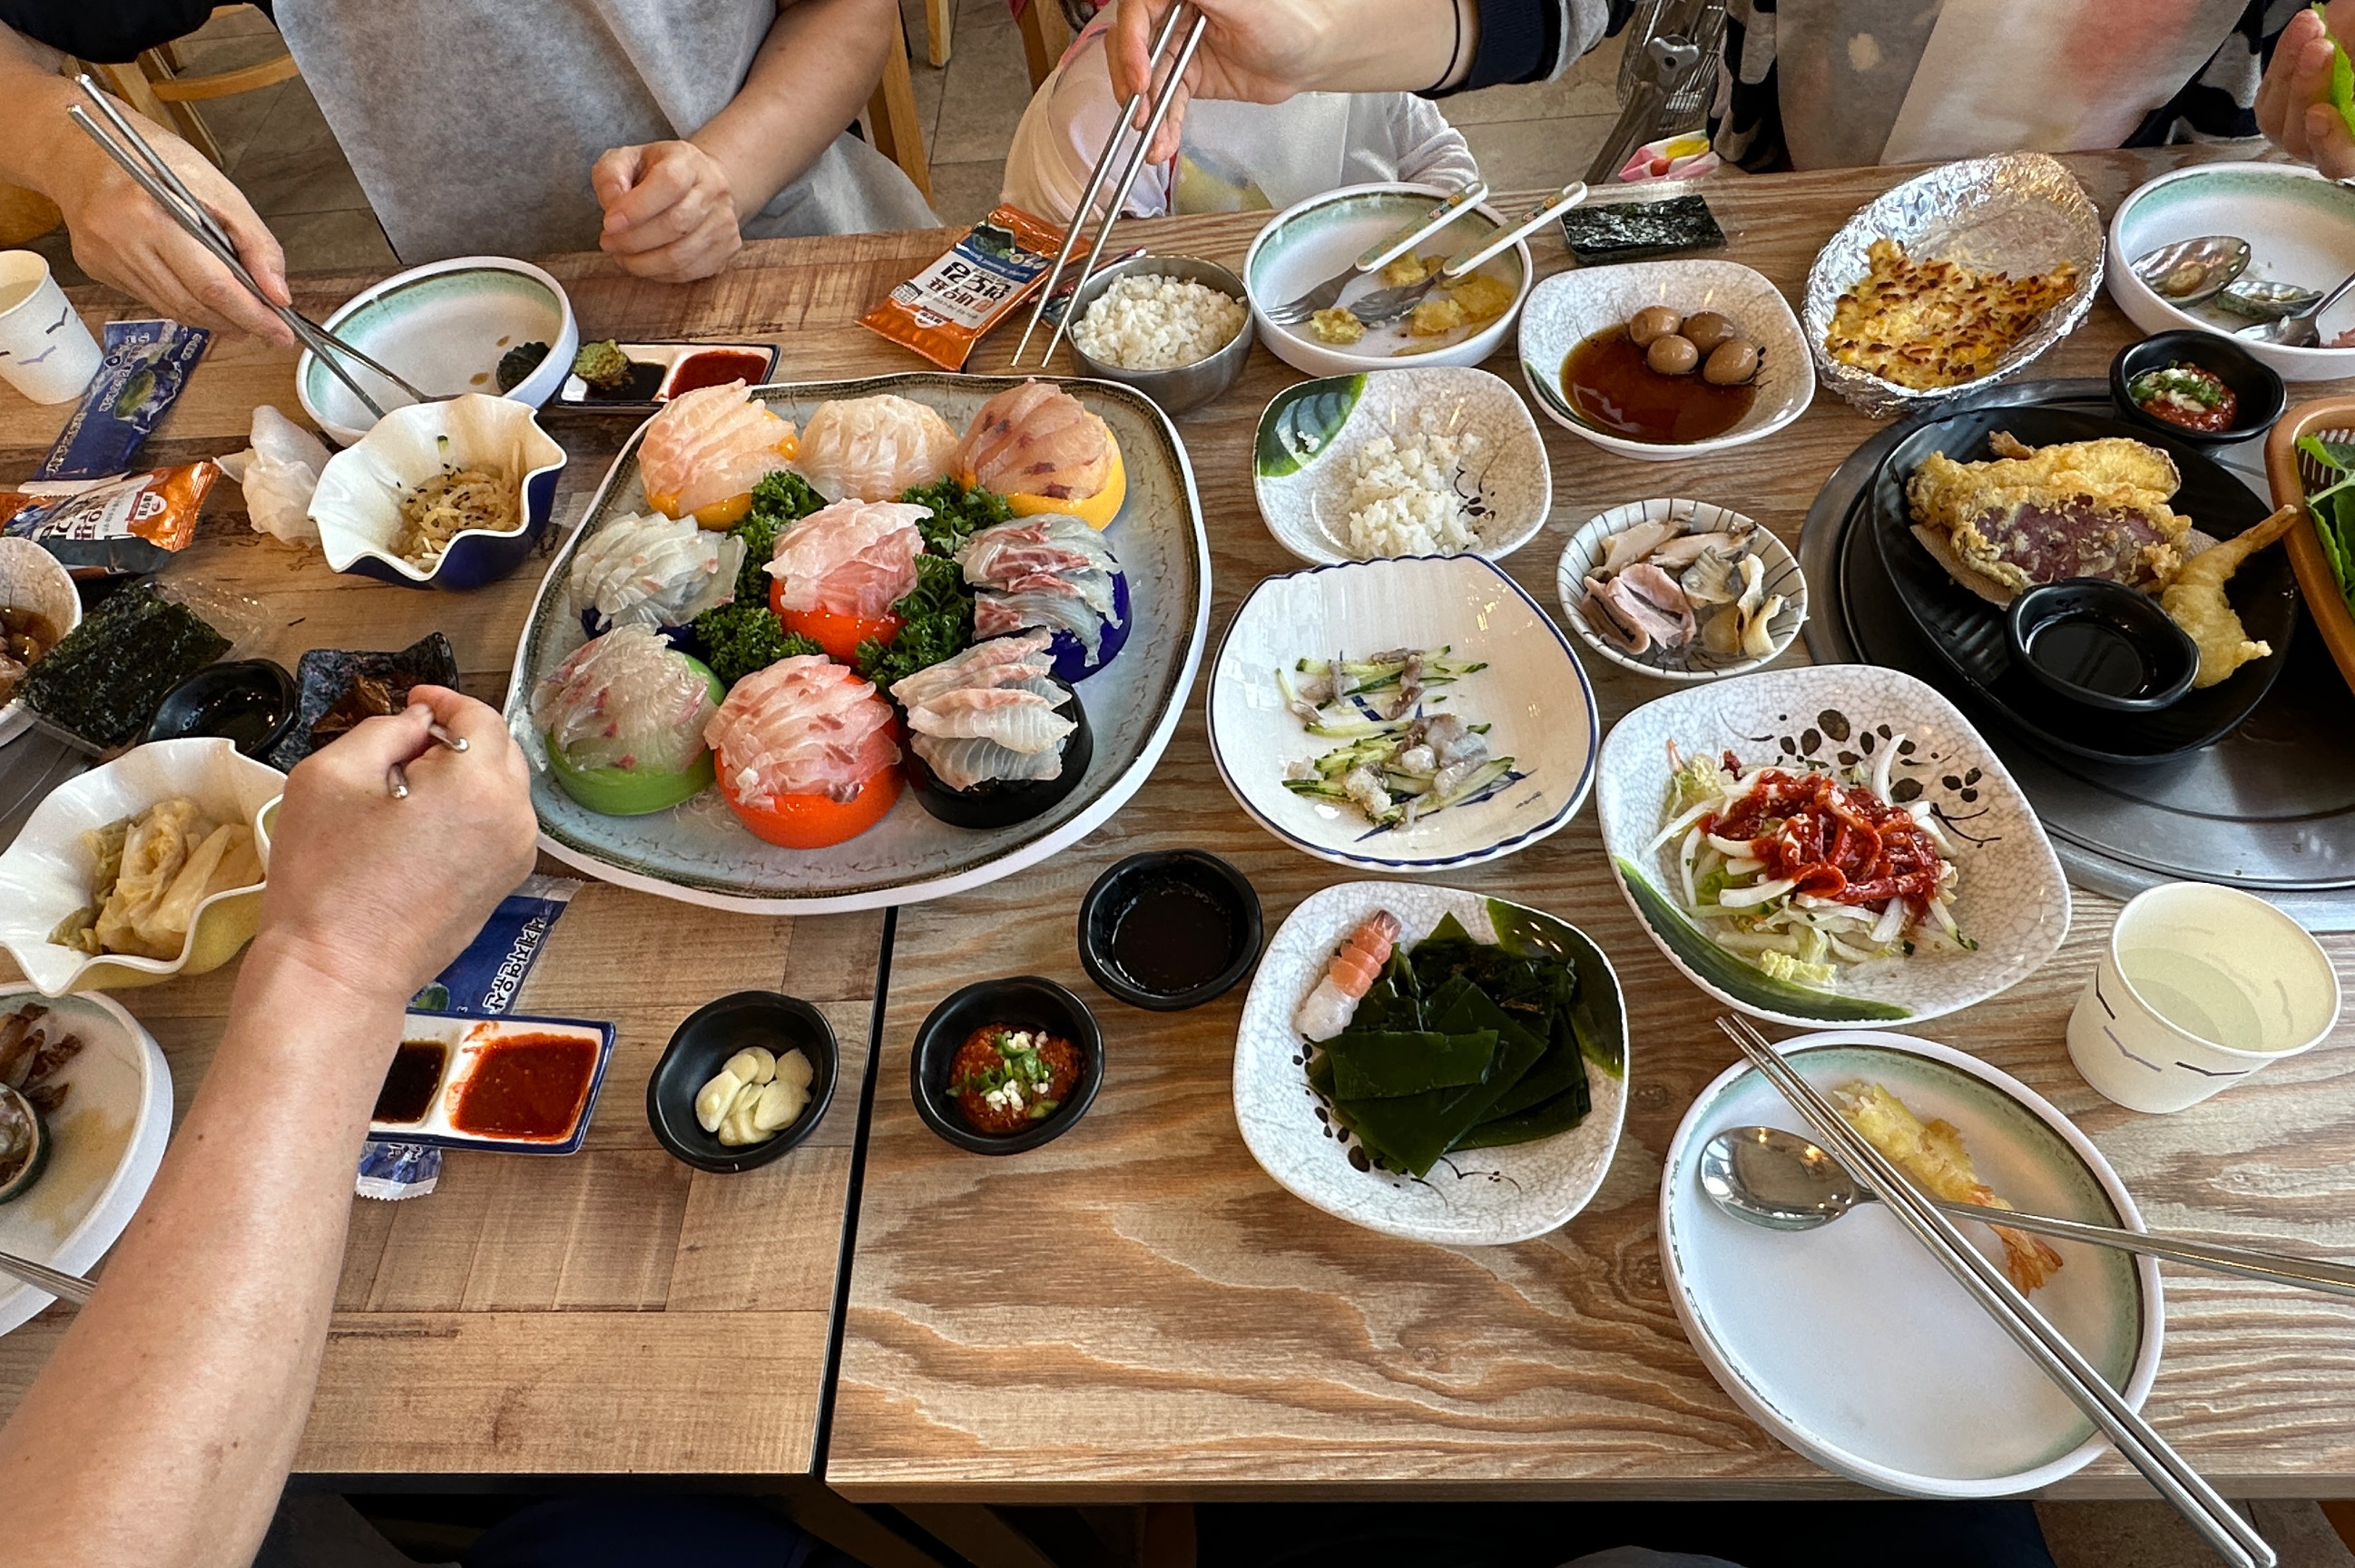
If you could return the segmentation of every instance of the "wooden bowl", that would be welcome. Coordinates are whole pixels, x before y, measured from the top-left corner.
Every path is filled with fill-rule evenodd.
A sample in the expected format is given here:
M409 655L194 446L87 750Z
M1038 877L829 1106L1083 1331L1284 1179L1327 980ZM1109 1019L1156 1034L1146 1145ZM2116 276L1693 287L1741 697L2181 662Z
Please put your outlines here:
M2355 439L2355 396L2343 396L2295 405L2275 423L2265 443L2265 466L2275 505L2297 505L2301 517L2285 540L2307 611L2343 677L2355 688L2355 618L2340 592L2311 514L2304 506L2308 492L2295 443L2303 435L2336 433L2339 440Z

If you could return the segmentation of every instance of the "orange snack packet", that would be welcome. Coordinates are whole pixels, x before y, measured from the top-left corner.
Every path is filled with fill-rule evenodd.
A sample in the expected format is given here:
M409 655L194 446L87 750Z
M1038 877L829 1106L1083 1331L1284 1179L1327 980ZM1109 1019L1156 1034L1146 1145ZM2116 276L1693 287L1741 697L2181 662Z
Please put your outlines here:
M96 480L30 481L0 493L0 532L39 543L78 577L136 574L156 571L193 539L204 500L220 471L213 462L203 462Z
M861 324L948 370L961 370L974 346L1018 305L1049 272L1064 239L1062 230L1014 207L1001 205L963 236L949 251L903 283L861 318Z

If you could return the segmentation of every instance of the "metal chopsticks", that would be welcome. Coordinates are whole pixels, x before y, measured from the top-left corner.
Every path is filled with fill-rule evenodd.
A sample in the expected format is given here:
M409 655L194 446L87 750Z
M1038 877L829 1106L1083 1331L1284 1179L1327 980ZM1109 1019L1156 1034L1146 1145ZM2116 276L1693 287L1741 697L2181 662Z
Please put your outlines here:
M293 308L270 299L241 261L233 240L208 210L86 72L76 80L112 129L112 135L79 105L69 106L68 115L181 227L227 267L241 286L281 319L375 416L381 418L385 411L341 364L345 357L385 379L416 403L434 400L399 375Z
M1073 304L1094 271L1143 167L1148 151L1172 107L1206 28L1208 19L1183 0L1169 10L1156 37L1148 62L1147 83L1155 91L1152 107L1105 209L1103 220L1071 291ZM1087 222L1092 216L1115 154L1132 130L1146 92L1142 91L1130 96L1096 163L1011 362L1017 368L1045 313ZM1071 325L1069 308L1057 324L1038 362L1043 368ZM1182 27L1185 36L1166 72L1162 69Z
M1720 1017L1718 1026L1808 1123L1819 1143L1876 1195L2155 1487L2235 1568L2273 1568L2278 1560L2272 1548L2119 1396L2081 1354L1945 1216L1923 1198L1901 1170L1846 1122L1830 1102L1746 1020Z
M42 1291L60 1300L78 1306L87 1305L94 1289L93 1282L78 1275L61 1271L5 1253L0 1253L0 1275L12 1276L25 1285Z

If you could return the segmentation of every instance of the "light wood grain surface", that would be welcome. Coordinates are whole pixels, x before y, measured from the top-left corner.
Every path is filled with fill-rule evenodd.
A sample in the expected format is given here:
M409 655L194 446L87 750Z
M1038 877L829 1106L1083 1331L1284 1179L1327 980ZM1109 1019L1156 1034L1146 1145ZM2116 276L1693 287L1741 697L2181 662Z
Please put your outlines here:
M1444 880L1546 907L1588 930L1617 965L1630 1003L1632 1101L1618 1157L1594 1204L1555 1236L1507 1249L1453 1249L1391 1240L1329 1219L1275 1187L1243 1147L1231 1105L1231 1046L1243 990L1188 1014L1137 1012L1096 991L1077 963L1073 912L1089 881L1124 854L1184 845L1214 849L1256 883L1271 931L1305 896L1349 875L1279 846L1234 805L1209 760L1199 691L1148 787L1105 829L1039 869L962 897L902 911L898 923L827 1473L842 1492L861 1499L1087 1500L1285 1495L1718 1496L1849 1489L1780 1446L1731 1404L1692 1352L1664 1293L1655 1218L1662 1152L1696 1091L1734 1058L1709 1021L1718 1008L1662 960L1621 901L1588 811L1531 850ZM2118 1166L2153 1226L2355 1252L2355 1029L2200 1108L2169 1119L2133 1115L2096 1097L2067 1063L2062 1028L2115 906L2081 893L2073 940L2033 981L1923 1030L2017 1073L2077 1119ZM2169 1268L2167 1352L2150 1409L2158 1426L2230 1491L2317 1496L2355 1491L2355 1305ZM945 993L978 976L1049 975L1089 999L1106 1036L1105 1086L1085 1120L1043 1150L996 1160L957 1152L922 1125L909 1103L908 1054L915 1026ZM1828 394L1783 435L1713 459L1658 465L1612 457L1541 419L1556 481L1550 523L1508 566L1541 603L1554 604L1554 563L1570 531L1610 504L1668 494L1737 506L1792 541L1823 478L1875 428ZM1215 559L1212 644L1252 582L1297 565L1268 539L1251 496L1249 443L1265 398L1295 376L1260 347L1238 389L1183 421ZM1711 185L1731 251L1797 299L1813 253L1848 215L1903 172L1868 170ZM2133 330L2106 299L2036 374L2096 376ZM1238 264L1257 220L1245 216L1139 230L1147 244ZM2121 154L2073 160L2105 210L2169 156ZM1607 721L1666 688L1587 659ZM2140 1490L2122 1463L2105 1459L2064 1488L2078 1496ZM2331 952L2355 979L2355 942L2334 938ZM1557 239L1538 239L1541 269L1562 264ZM991 344L975 368L1000 368L1005 346ZM1488 367L1518 382L1509 352Z
M614 1020L617 1048L583 1151L563 1159L450 1153L436 1193L397 1204L356 1199L336 1316L297 1469L344 1476L805 1473L817 1456L836 1294L883 939L881 913L781 920L713 912L592 881L573 900L517 999L516 1011ZM645 1113L645 1081L677 1023L706 1000L747 987L781 989L821 1007L841 1043L840 1089L823 1125L786 1158L741 1177L692 1172L655 1143ZM400 590L328 571L319 556L251 532L234 485L217 486L197 539L167 574L243 598L262 627L248 651L292 666L308 647L398 648L437 628L452 639L467 691L496 705L544 561L471 595ZM816 309L855 341L846 313L868 292L814 260L743 269L700 289L660 289L624 278L594 256L557 261L591 334L695 336L739 327L775 338ZM292 355L225 339L209 351L146 458L181 462L240 447L256 402L295 412ZM165 1048L183 1112L218 1039L235 966L121 996ZM578 519L629 422L578 419L551 425L570 455L559 485L559 522ZM0 475L28 474L67 414L0 391ZM69 1320L58 1307L0 1340L0 1413L14 1406ZM296 280L300 300L321 315L369 279L358 275ZM118 297L87 290L80 301L95 320L137 313Z

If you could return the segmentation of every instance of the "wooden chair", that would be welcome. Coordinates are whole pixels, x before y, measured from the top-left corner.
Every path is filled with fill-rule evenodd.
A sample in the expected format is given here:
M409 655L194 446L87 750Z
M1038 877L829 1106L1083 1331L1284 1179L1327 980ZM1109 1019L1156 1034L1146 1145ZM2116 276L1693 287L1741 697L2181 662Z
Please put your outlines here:
M1013 0L1018 29L1022 37L1028 70L1034 92L1044 82L1075 37L1059 0Z
M905 28L894 13L895 44L888 52L883 76L868 103L867 113L870 141L875 147L901 168L929 201L932 197L928 159L921 121L913 95L911 69Z
M85 68L119 97L149 117L167 123L218 166L222 163L220 148L193 105L253 91L293 79L300 73L294 60L282 48L272 58L254 64L218 72L189 74L184 70L176 49L170 44L143 52L135 64L91 64ZM215 7L215 14L251 7L231 5Z

